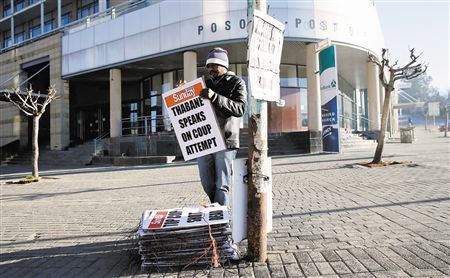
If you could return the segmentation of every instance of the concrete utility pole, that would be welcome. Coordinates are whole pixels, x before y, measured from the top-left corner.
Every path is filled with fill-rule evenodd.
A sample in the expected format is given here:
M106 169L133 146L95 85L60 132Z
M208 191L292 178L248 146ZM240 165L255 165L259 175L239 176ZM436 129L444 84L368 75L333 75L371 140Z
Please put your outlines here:
M248 236L248 256L252 261L265 262L267 259L267 234L266 230L267 222L267 204L269 196L265 185L266 177L265 168L267 161L268 140L267 139L267 101L257 100L251 96L248 126L248 131L249 135L248 144L248 212L247 220ZM253 15L252 8L266 13L266 0L248 0L249 21Z

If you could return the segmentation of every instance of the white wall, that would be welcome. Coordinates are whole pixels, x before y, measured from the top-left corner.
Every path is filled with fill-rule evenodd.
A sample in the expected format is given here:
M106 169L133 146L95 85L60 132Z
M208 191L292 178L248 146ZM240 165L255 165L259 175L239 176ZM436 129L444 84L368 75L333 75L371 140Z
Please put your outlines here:
M151 55L156 55L161 52L172 51L185 47L205 44L210 42L234 39L244 39L247 35L247 20L246 1L225 0L221 1L199 0L189 1L163 1L158 3L82 30L71 29L62 37L63 63L62 61L63 76L76 74L81 72ZM313 2L295 1L267 1L270 6L269 14L286 24L285 37L289 39L297 39L309 41L330 38L334 41L350 45L354 45L371 50L375 53L379 52L383 43L378 19L375 8L369 0L350 0L318 1Z

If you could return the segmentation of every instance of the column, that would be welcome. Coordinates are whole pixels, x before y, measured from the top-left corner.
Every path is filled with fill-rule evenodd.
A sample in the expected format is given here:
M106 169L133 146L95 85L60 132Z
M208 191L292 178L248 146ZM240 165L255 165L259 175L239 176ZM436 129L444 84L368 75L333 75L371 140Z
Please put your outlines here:
M59 97L50 103L50 148L53 150L61 150L68 146L70 142L70 133L69 90L69 81L63 80L61 78L61 57L52 55L49 60L50 65L49 69L50 73L50 84L55 86L56 92Z
M173 87L174 82L173 79L173 72L167 72L163 74L162 93L164 93L169 91L174 88ZM164 128L165 131L171 131L172 129L170 120L168 112L165 105L163 103L162 108L162 112Z
M106 10L107 8L107 4L106 0L99 0L99 5L98 3L99 7L99 12L102 12Z
M111 69L110 72L110 138L117 137L121 137L122 133L122 112L121 114L122 102L121 73L121 69Z
M28 147L28 116L23 113L19 113L19 117L20 121L18 122L19 126L20 126L20 149L24 149ZM27 73L24 71L20 71L20 72L13 80L13 88L20 88L21 91L25 91L27 86L26 87L26 82L22 84L28 77ZM14 120L15 124L17 123L16 120Z
M380 103L380 89L379 74L379 70L377 65L371 62L367 62L367 75L368 107L368 131L375 131L379 132L381 127L381 119L380 114L381 116Z
M290 66L290 64L287 68L287 72L288 82L287 86L292 87L296 87L298 86L297 81L297 67L295 66Z
M385 89L382 83L378 78L379 85L380 89L379 93L380 105L380 120L381 118L382 110L384 102L385 94ZM385 72L385 76L389 76L389 72L387 69Z
M11 40L11 45L15 45L15 29L14 16L11 16L10 20L10 24Z
M183 64L184 70L183 75L184 73L184 79L188 82L193 80L197 78L197 53L194 51L187 51L183 53Z
M322 152L322 133L321 110L320 80L319 71L319 66L318 55L315 50L315 43L311 43L306 45L306 49L307 81L308 86L307 91L308 122L308 126L310 137L310 152L313 153Z
M61 26L61 0L58 0L57 3L57 28L60 28Z
M399 96L399 92L398 90L394 90L392 93L391 98L391 112L390 125L391 129L390 130L391 134L396 134L399 129L399 123L398 125L399 117L399 109L394 109L394 106L398 104Z
M40 19L41 31L41 35L44 34L44 20L45 16L44 11L44 2L42 2L40 8Z

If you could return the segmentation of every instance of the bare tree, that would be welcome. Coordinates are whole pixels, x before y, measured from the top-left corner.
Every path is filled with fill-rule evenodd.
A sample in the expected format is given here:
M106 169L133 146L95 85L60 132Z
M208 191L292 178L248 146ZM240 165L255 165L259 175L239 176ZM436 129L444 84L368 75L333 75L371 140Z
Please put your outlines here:
M28 116L34 117L33 118L32 145L32 177L39 178L38 164L39 154L38 136L39 132L39 121L41 117L46 110L47 105L57 98L55 86L51 85L48 89L48 94L43 95L39 93L34 93L32 88L27 88L25 92L21 92L19 87L15 89L11 92L7 92L5 95L8 100L17 107L24 113Z
M411 61L402 67L398 67L398 60L392 64L389 58L389 54L388 49L383 48L382 53L381 62L373 55L369 53L369 60L374 63L379 67L379 78L385 90L385 94L382 114L381 123L381 130L377 146L372 163L373 164L378 164L382 163L382 153L384 147L388 116L392 91L394 91L394 85L397 80L405 79L409 80L419 76L426 72L427 66L417 61L420 55L416 56L414 53L414 48L409 50L410 52L410 57Z

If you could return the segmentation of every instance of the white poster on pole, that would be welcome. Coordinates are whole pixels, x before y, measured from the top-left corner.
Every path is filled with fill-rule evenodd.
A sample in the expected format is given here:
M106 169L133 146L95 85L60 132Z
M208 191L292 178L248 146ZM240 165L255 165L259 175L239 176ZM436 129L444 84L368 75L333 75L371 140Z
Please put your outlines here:
M231 206L232 210L232 236L234 243L238 243L247 237L247 229L248 183L244 180L248 173L247 168L247 158L233 159L233 183L231 189L232 196L231 200L232 204ZM266 161L264 173L267 173L268 179L264 181L268 198L267 197L266 216L266 232L269 233L272 231L273 221L272 206L273 208L272 199L272 164L271 159L269 156Z
M199 78L167 92L162 95L180 147L185 160L189 160L226 149L222 133L218 125L214 111L211 104L210 100L199 97L201 90L206 87L202 78Z
M428 105L428 116L440 116L440 103L438 102L429 102Z
M280 97L280 76L279 78L281 56L284 38L283 36L285 27L282 23L267 15L259 11L255 10L251 30L249 35L248 52L248 58L249 64L248 68L249 86L252 96L257 99L272 101L279 101Z

